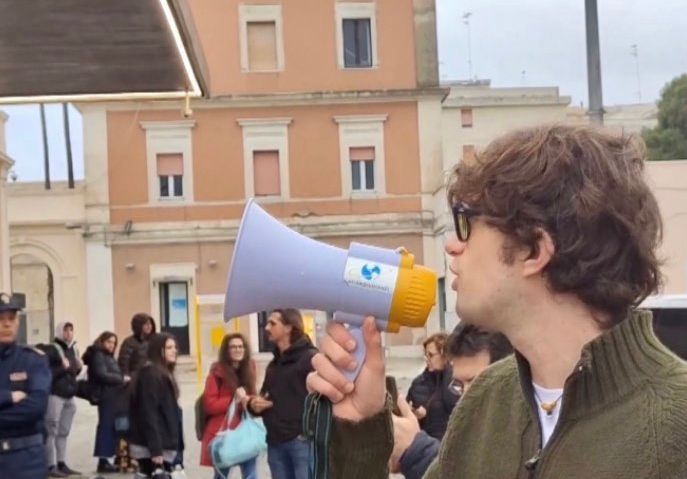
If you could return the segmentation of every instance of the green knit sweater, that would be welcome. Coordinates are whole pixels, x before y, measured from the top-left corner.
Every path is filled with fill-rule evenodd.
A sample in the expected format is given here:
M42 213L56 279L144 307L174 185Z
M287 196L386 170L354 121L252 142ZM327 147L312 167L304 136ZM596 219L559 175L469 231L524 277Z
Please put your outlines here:
M428 479L687 479L687 364L668 351L654 336L649 313L639 312L584 347L580 362L565 384L562 409L556 429L546 447L540 450L541 436L536 406L532 398L532 382L528 364L521 356L511 357L493 365L476 380L454 411L437 459L424 476ZM376 417L358 424L335 422L330 453L330 470L332 479L355 478L376 479L386 477L385 463L391 450L389 412L385 412Z

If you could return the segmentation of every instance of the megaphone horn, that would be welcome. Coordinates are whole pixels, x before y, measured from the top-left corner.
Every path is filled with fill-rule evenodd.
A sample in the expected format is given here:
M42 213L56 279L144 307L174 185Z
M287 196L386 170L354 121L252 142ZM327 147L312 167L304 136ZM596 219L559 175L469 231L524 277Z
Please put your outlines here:
M348 251L306 237L288 228L267 213L252 199L247 203L237 237L228 277L224 311L225 322L235 317L266 310L293 308L336 312L334 320L348 325L359 345L355 352L358 370L344 373L350 381L355 379L363 362L365 353L360 327L365 316L375 316L379 330L398 333L400 326L423 327L436 298L436 274L428 268L414 264L414 256L403 249L393 250L352 242Z

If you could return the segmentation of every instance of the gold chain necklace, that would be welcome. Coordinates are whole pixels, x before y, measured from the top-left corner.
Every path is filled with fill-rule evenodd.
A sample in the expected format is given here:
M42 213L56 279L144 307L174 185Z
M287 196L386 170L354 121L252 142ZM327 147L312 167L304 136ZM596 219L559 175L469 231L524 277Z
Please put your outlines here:
M563 395L563 393L560 394L558 398L553 401L549 402L543 401L539 396L535 388L534 393L535 397L538 403L540 408L545 411L547 416L552 416L558 405Z

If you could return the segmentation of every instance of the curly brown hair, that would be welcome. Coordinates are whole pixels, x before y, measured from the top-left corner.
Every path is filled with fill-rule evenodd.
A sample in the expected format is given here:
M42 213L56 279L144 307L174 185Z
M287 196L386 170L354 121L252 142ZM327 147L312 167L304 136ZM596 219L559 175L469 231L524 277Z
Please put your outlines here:
M555 252L544 272L550 288L556 293L572 293L592 309L610 316L610 322L597 318L602 327L609 327L625 318L630 308L658 289L661 283L660 263L656 251L662 237L662 222L657 202L644 178L645 147L640 137L616 134L600 128L584 126L549 125L515 131L494 141L471 164L461 163L456 168L448 189L448 198L452 204L463 202L480 211L485 222L496 228L506 236L502 257L504 263L513 264L517 249L526 248L535 256L542 229L549 233L555 243Z

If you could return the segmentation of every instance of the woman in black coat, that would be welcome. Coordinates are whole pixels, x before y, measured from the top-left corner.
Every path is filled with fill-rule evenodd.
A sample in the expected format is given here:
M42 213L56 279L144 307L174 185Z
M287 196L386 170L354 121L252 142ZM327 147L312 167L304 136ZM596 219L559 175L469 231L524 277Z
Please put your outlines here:
M83 363L88 366L88 381L92 383L97 390L98 402L98 422L94 452L94 456L99 458L97 470L100 473L117 472L116 467L108 460L116 454L117 436L115 430L115 412L117 401L122 395L123 386L131 379L122 373L114 357L114 352L117 346L117 337L113 332L105 331L95 341L93 345L88 347L83 356Z
M131 428L129 437L131 457L138 459L140 472L150 477L157 468L169 471L179 451L181 440L180 410L178 404L179 390L174 374L177 356L177 343L172 335L163 333L152 335L149 341L148 354L148 361L138 372L133 385L132 399L130 412L131 420Z
M421 427L426 433L435 438L441 440L445 433L449 417L459 398L450 388L452 377L452 368L447 363L444 351L447 338L446 333L437 333L426 339L423 343L426 364L426 368L419 376L414 379L408 392L407 399L419 421Z

